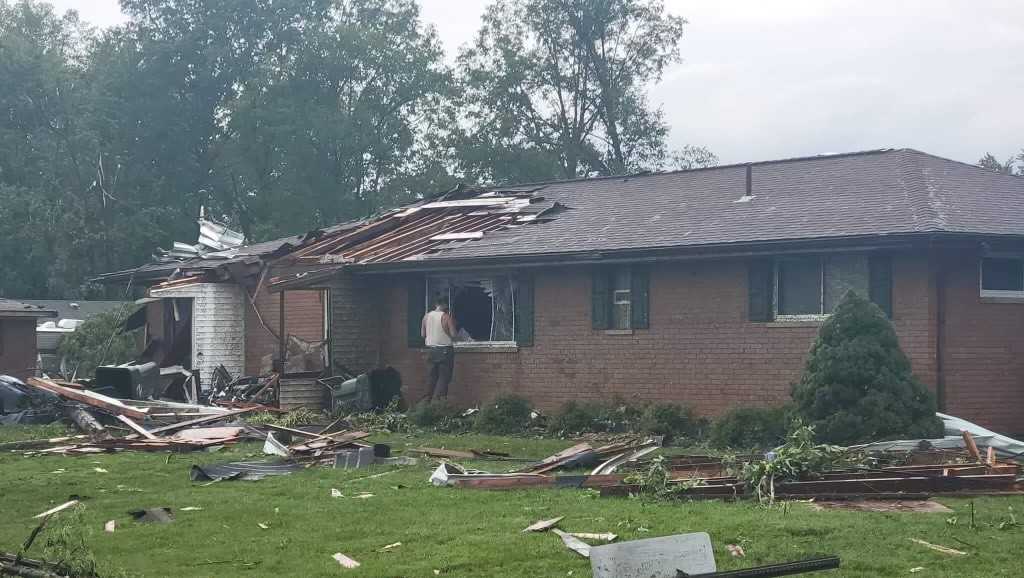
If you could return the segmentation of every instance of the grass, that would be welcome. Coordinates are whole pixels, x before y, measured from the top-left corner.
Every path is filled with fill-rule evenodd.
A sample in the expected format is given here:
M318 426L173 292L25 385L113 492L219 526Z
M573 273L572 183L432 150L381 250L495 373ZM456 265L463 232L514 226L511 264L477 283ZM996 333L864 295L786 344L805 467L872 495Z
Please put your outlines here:
M703 530L711 534L719 569L733 569L833 553L842 557L842 569L821 575L849 577L909 576L911 568L924 567L915 577L991 577L1020 575L1019 547L1024 537L1024 527L997 528L1011 510L1024 513L1024 498L976 498L975 528L970 526L969 500L942 499L956 514L819 512L800 502L766 511L752 503L693 502L661 503L625 498L599 498L591 491L566 489L495 492L432 487L426 483L432 465L350 471L315 469L256 482L234 481L202 486L188 481L191 463L224 461L258 454L259 445L249 444L218 453L168 454L127 453L118 455L25 457L7 452L0 456L0 550L15 551L34 526L32 516L77 495L83 500L86 540L102 565L130 576L375 576L382 577L445 576L589 576L589 562L568 551L554 534L520 534L520 530L536 520L565 515L561 527L569 531L615 532L622 541ZM412 446L489 449L537 459L567 446L564 440L507 438L472 435L388 435L373 440L391 443L396 452ZM127 513L132 510L165 506L173 508L178 519L167 525L137 524ZM59 431L28 428L0 428L0 441L58 435ZM968 556L947 556L911 542L913 537L969 552ZM356 570L343 570L330 556L339 551L363 564ZM470 466L500 472L514 466L510 462L472 462ZM744 546L746 558L731 558L725 547L732 542ZM118 520L113 534L102 531L104 522ZM331 488L337 488L347 497L331 498ZM375 495L367 499L350 498L364 491ZM397 542L402 545L383 552L381 547ZM203 508L196 511L179 511L188 506Z

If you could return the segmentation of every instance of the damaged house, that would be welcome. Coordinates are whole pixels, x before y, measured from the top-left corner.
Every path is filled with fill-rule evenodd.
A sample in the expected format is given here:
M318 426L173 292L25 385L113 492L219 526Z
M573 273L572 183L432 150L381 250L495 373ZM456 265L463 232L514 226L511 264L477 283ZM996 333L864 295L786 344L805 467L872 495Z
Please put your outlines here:
M284 355L288 372L323 369L323 346L325 338L326 293L318 290L291 291L285 303L282 295L271 295L266 288L266 280L272 275L274 259L301 245L305 236L289 237L261 243L245 244L243 236L214 221L199 217L199 241L194 245L176 242L172 250L159 252L152 262L133 269L105 274L93 279L98 282L146 288L145 297L137 301L145 306L125 321L125 329L145 328L143 361L154 361L161 367L180 366L199 376L199 383L207 390L217 367L223 366L231 377L267 374Z
M941 409L1000 431L1020 432L1024 418L1024 179L906 149L886 149L664 173L564 181L473 191L457 190L306 241L276 262L283 267L269 281L270 291L284 294L286 304L300 291L328 291L330 359L358 371L386 364L401 370L410 402L425 395L425 356L419 331L420 318L434 297L448 298L460 332L451 396L459 403L475 404L503 393L523 394L541 408L553 409L566 401L615 398L688 403L707 416L741 405L784 404L818 330L840 298L851 289L870 297L891 319L918 376L936 392Z

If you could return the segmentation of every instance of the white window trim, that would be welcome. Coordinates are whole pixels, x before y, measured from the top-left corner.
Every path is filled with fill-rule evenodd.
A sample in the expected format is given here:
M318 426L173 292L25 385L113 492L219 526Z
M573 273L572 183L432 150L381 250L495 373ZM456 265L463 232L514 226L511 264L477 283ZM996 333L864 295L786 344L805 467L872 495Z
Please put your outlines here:
M775 321L790 322L816 322L828 319L832 313L796 314L783 314L779 312L780 298L780 264L787 260L799 260L800 256L789 258L784 257L775 259L773 269L773 317ZM824 311L825 289L825 271L826 267L825 256L816 256L819 262L819 311Z
M978 284L980 297L985 298L1005 299L1015 301L1024 301L1024 291L1000 290L987 290L983 288L983 267L985 259L1015 259L1020 261L1024 261L1024 256L1018 254L995 253L991 254L985 254L978 259Z

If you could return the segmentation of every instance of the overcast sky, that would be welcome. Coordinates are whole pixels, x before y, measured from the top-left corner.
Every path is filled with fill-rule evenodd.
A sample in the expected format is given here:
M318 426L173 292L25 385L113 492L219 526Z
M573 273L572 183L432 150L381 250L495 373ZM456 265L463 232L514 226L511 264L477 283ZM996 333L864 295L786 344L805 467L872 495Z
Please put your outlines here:
M671 129L671 146L706 145L727 163L887 147L910 147L972 163L988 150L1004 159L1024 147L1024 76L1019 67L1024 54L1024 21L1018 0L961 0L772 0L665 0L669 10L689 20L681 45L682 59L650 93L653 102L664 107ZM488 0L420 0L425 21L435 25L450 57L473 36ZM84 19L101 27L124 21L116 0L51 0L58 9L76 9Z

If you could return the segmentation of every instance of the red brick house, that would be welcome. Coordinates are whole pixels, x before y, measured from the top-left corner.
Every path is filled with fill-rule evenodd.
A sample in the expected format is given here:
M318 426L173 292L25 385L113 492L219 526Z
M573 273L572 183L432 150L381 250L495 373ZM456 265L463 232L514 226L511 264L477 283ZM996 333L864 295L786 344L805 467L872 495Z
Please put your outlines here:
M567 400L621 397L689 403L710 416L739 405L784 403L822 321L847 289L865 293L889 314L917 375L936 392L942 410L1010 434L1024 431L1024 179L906 149L886 149L675 172L498 187L484 191L454 190L303 245L284 259L303 273L272 278L271 291L317 288L331 291L331 359L359 370L387 363L401 370L410 400L423 396L424 357L417 326L429 298L448 295L455 316L472 341L459 344L452 398L469 405L503 393L520 393L549 411Z
M36 327L38 318L50 318L58 316L56 311L38 306L0 298L0 374L10 375L22 380L35 375L38 367Z

